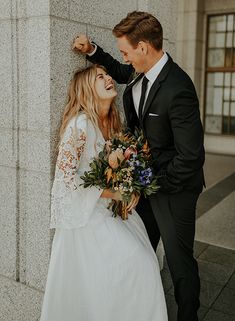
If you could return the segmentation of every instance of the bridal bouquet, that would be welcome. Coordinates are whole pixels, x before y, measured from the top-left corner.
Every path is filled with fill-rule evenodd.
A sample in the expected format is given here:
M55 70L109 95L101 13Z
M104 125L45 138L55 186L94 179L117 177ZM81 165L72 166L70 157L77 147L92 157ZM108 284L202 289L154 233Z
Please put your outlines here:
M114 216L119 215L125 220L129 217L126 209L127 205L131 198L132 193L141 194L142 192L145 197L157 191L159 187L157 183L157 177L153 175L152 164L153 164L149 148L146 140L143 135L143 133L136 130L134 135L130 134L120 134L115 136L110 140L106 141L102 151L98 155L90 164L90 171L84 172L84 176L81 177L84 182L82 185L85 187L96 186L103 189L109 189L114 191L118 191L121 193L123 201L112 201L108 207L112 209Z

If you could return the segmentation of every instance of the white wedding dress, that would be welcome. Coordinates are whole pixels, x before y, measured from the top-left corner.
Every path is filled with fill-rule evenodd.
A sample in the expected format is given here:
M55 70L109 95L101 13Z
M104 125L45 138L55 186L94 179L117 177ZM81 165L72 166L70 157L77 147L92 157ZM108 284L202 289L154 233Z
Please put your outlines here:
M94 127L84 114L80 114L77 118L72 119L67 127L60 146L56 167L55 179L52 190L52 206L51 227L56 229L53 242L50 263L40 321L168 321L164 295L157 258L152 248L141 219L135 211L125 222L119 217L113 217L111 211L107 209L108 199L100 198L102 190L95 188L82 188L80 176L89 168L89 164L101 149L105 142L101 132Z

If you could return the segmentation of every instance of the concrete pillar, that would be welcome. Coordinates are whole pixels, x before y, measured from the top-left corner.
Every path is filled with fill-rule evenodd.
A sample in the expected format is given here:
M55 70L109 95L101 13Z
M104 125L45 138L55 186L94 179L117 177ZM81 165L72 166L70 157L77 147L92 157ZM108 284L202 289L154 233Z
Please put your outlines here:
M205 39L204 32L205 34L204 11L204 1L200 0L178 0L177 30L177 50L176 59L180 66L189 74L195 85L200 100L202 100L202 89L201 82L202 72L204 64L203 51L204 53L203 47Z

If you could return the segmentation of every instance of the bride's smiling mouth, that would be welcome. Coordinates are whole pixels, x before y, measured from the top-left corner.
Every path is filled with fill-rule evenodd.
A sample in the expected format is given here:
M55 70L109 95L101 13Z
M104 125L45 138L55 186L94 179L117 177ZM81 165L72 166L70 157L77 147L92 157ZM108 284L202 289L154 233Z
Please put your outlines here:
M106 86L105 87L106 90L110 90L114 88L114 85L113 84L109 84Z
M109 81L105 86L106 91L107 90L110 90L114 88L114 85L112 81Z

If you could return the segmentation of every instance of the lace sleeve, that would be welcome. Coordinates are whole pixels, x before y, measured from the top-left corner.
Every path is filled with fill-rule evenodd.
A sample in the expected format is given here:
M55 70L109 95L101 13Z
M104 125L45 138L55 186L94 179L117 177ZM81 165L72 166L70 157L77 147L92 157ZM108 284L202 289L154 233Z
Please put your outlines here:
M67 128L60 144L58 156L56 164L55 177L53 184L51 196L51 219L50 228L77 228L86 225L89 220L100 197L102 190L95 187L85 188L81 185L82 182L80 176L83 172L84 164L87 163L88 145L88 132L86 119L80 118L81 119L71 121ZM89 134L90 140L92 139Z
M58 157L56 165L56 175L55 179L60 180L65 186L68 190L72 191L77 190L77 186L75 180L75 176L78 171L79 163L82 153L83 153L86 140L86 136L85 132L81 129L78 130L75 128L70 127L68 130L68 133L66 133L66 137L61 143L59 149Z

